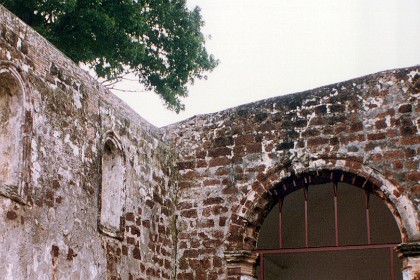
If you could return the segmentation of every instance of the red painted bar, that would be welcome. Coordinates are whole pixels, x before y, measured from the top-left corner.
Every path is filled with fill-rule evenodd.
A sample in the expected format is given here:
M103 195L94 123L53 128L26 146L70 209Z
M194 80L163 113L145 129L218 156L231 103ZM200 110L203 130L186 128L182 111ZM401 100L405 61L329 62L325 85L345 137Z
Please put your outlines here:
M367 191L365 192L366 196L366 214L367 230L367 234L368 244L371 244L371 237L370 220L370 214L369 203L370 193Z
M306 184L304 188L305 206L305 247L309 247L308 226L308 187Z
M338 196L337 189L338 185L336 181L333 182L334 196L334 205L335 223L335 245L338 246L339 246L339 239L338 222Z
M395 280L394 267L394 255L393 248L390 248L390 266L391 280Z
M262 252L260 255L260 280L264 280L264 255Z
M282 232L282 224L283 216L282 218L283 203L284 199L280 197L279 200L279 248L281 248L283 247Z
M379 249L388 248L392 249L399 244L396 243L389 243L385 244L380 244L360 245L338 246L317 247L299 248L294 248L274 249L270 249L256 250L252 252L263 254L280 254L295 253L318 252L339 251L352 250L356 250Z

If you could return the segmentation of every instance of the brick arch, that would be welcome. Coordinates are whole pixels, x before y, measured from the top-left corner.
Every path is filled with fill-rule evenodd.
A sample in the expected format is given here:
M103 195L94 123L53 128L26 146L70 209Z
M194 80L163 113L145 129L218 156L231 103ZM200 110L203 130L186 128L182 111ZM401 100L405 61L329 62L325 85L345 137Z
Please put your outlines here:
M293 164L287 167L283 166L275 167L268 171L266 177L259 183L254 184L253 188L247 193L239 208L234 215L239 219L245 221L250 226L254 228L260 227L264 219L263 215L268 211L271 205L273 196L273 192L276 187L288 180L292 180L297 177L300 180L304 180L305 175L311 174L315 175L322 171L336 172L336 174L347 174L346 176L355 176L360 183L368 183L374 186L372 190L385 202L393 215L400 229L402 242L406 242L419 240L420 236L419 224L417 222L419 218L415 207L410 199L406 194L401 192L397 183L389 180L379 172L365 164L347 159L320 159L318 160L312 160L307 163L307 167L299 167L299 164Z
M378 195L389 208L399 228L403 244L418 240L419 233L418 216L412 201L404 193L400 192L398 185L390 181L378 171L362 163L348 159L320 159L308 161L303 168L301 164L282 165L276 166L270 169L265 177L261 179L259 183L255 183L252 188L244 197L240 205L232 215L231 223L228 232L228 238L225 248L225 257L228 264L228 277L249 277L253 279L256 257L252 252L256 245L258 234L266 215L276 203L279 189L286 195L302 187L306 184L320 184L330 182L334 180L345 182L357 187L366 188ZM309 181L309 176L321 178L317 181Z

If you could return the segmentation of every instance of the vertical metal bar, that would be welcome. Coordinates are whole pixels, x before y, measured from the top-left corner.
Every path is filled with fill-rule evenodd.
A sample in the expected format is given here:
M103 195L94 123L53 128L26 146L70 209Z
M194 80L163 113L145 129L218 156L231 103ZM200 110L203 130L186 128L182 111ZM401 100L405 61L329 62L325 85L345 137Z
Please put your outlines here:
M264 280L264 254L261 253L260 256L260 280Z
M337 181L334 180L333 182L334 200L334 206L335 224L335 245L338 246L339 246L339 238L338 219L338 194L337 189L338 185Z
M367 230L367 234L368 244L371 244L371 236L370 219L370 213L369 204L370 194L368 190L365 191L366 201L366 216Z
M283 197L279 197L279 248L281 249L283 247L282 232L283 231L282 228L283 228L282 221L283 220L282 215L283 203L284 199Z
M309 247L308 229L308 185L305 185L304 189L305 205L305 247Z
M389 248L390 252L390 266L391 280L395 280L394 265L394 255L393 248Z

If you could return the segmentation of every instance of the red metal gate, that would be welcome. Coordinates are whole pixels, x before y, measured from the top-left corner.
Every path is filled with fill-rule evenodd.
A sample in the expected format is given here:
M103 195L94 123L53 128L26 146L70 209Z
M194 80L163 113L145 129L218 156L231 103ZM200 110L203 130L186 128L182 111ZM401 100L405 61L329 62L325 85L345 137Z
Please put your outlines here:
M268 249L254 250L254 253L258 253L260 270L259 275L259 280L264 280L264 256L270 254L290 254L301 253L322 252L343 251L362 250L383 249L389 251L390 262L389 267L390 279L394 280L394 252L393 248L399 244L394 243L380 244L371 244L371 237L370 204L370 196L373 189L373 185L368 180L360 181L358 177L354 176L350 183L359 187L365 190L366 222L367 234L367 244L357 245L352 245L340 246L339 234L338 195L337 188L339 179L342 182L346 174L342 174L338 177L332 172L327 181L324 176L318 183L328 181L333 183L334 216L335 236L334 246L314 247L309 247L309 212L308 199L309 201L308 188L309 184L314 180L314 177L305 177L299 181L291 180L288 185L284 184L272 192L278 197L279 211L279 241L278 248L272 249ZM296 190L303 187L304 191L305 231L304 247L299 248L284 248L283 243L283 202L287 194L291 193L290 188ZM358 184L356 181L358 178Z

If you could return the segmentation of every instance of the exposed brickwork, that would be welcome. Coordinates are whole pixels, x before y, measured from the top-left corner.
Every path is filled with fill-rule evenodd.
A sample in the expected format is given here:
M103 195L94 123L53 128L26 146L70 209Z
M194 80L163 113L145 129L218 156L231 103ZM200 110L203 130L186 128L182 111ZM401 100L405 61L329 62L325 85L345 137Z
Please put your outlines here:
M130 279L168 279L173 275L174 245L174 195L175 185L174 159L168 146L159 140L158 130L135 114L124 104L37 34L0 6L0 66L17 72L24 84L26 118L23 123L29 124L24 132L29 138L28 178L24 188L25 192L18 197L0 197L0 237L0 270L16 279ZM109 237L98 231L98 201L101 178L101 157L104 137L108 131L112 131L119 136L123 145L126 173L124 215L121 220L122 240Z
M394 213L399 218L403 239L419 239L417 222L411 223L400 217L406 215L401 196L413 201L412 209L419 209L418 183L420 179L418 154L420 141L419 127L420 111L418 83L420 67L411 68L385 72L301 93L261 101L209 115L198 116L166 128L167 135L178 149L180 180L179 205L183 206L179 210L178 229L178 272L195 279L224 279L242 273L240 267L226 270L225 252L239 250L249 251L254 248L259 228L273 196L271 192L278 184L292 175L325 170L337 170L358 175L370 181L396 205ZM197 260L208 260L211 264L222 261L222 265L205 267L205 274L195 265ZM416 211L414 220L419 219Z
M37 34L0 6L0 70L7 81L0 82L0 94L10 91L9 85L17 86L24 97L18 134L23 157L13 161L21 164L20 185L13 189L4 184L0 186L0 271L5 271L17 279L223 279L252 279L257 256L251 252L255 247L259 229L278 191L290 192L311 180L338 180L361 187L372 188L387 202L400 227L403 243L420 241L420 174L419 170L420 150L420 67L388 71L309 91L252 103L213 114L198 116L159 130L145 121ZM105 137L110 131L120 139L124 171L123 175L124 201L118 234L114 238L101 232L98 226L100 210L102 158ZM405 257L404 280L417 278L420 265L418 256ZM113 226L118 227L118 221L113 220Z

